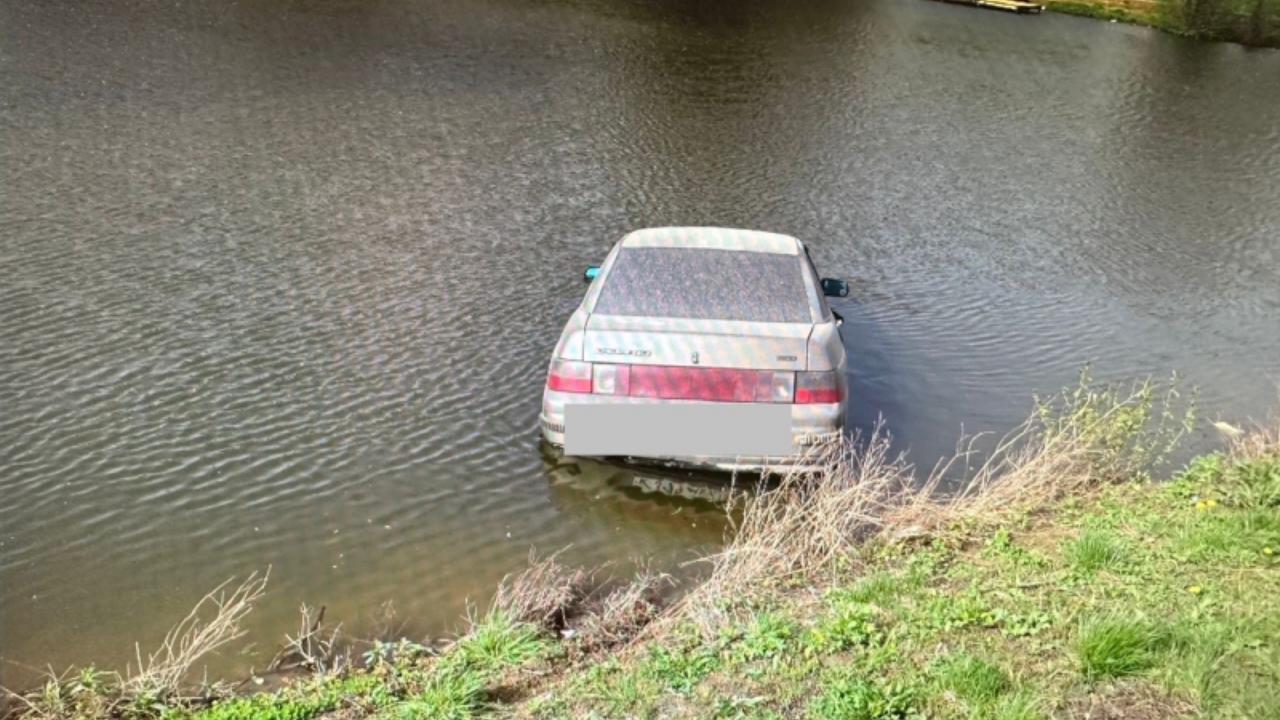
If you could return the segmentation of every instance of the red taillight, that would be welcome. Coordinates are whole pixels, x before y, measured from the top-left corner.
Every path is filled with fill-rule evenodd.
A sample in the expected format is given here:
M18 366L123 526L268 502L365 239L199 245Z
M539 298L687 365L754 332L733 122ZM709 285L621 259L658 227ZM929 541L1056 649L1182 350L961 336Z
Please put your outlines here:
M661 399L737 402L816 404L837 403L841 401L841 392L835 372L808 372L597 363L557 359L552 362L547 381L548 389L563 392Z
M798 372L796 375L795 404L824 404L839 403L841 399L841 390L835 372Z
M547 387L552 390L564 392L579 393L591 393L593 388L592 377L592 364L588 362L575 361L571 360L555 359L552 363L548 374Z
M630 396L669 399L707 400L734 402L754 402L760 375L757 371L717 368L702 368L632 365L630 373Z

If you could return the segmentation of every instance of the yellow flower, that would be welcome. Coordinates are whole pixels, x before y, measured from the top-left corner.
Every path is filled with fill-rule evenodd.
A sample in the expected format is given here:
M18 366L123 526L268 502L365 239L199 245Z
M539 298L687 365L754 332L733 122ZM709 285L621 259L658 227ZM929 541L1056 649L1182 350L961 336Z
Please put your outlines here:
M1206 510L1207 506L1204 501L1198 501L1195 506L1198 511L1202 511Z
M1274 553L1273 548L1269 546L1263 548L1263 554L1267 556L1272 556Z
M1195 594L1199 594L1202 592L1202 588L1197 585L1188 587L1188 592Z
M1217 506L1217 501L1214 499L1208 499L1204 502L1207 508L1212 508Z

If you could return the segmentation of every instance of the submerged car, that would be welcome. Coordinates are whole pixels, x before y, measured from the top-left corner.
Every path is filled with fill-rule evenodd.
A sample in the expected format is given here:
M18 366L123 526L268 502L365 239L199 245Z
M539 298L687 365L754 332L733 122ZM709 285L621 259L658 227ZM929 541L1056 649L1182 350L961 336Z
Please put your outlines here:
M706 227L673 227L636 230L616 243L601 266L586 269L589 290L566 324L550 361L540 417L543 440L571 455L610 457L738 471L783 471L802 462L809 447L842 433L847 406L846 355L838 327L843 320L829 308L825 297L848 295L845 281L819 277L803 244L792 236L757 231Z

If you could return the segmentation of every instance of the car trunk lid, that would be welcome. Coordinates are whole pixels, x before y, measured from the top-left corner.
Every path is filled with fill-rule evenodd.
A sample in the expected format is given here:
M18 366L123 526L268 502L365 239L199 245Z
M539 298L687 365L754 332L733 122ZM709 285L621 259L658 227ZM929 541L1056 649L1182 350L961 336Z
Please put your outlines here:
M805 370L807 366L807 344L813 325L805 323L783 323L625 316L592 314L586 324L583 359L590 362L687 367L788 370Z

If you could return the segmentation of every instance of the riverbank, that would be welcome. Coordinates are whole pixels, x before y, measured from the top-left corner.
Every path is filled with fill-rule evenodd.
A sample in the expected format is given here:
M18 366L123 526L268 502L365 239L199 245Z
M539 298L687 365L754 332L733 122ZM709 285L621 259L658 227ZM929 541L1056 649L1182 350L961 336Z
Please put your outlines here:
M957 492L939 493L939 482L966 462L940 469L923 488L880 439L826 451L827 471L819 478L792 478L744 503L736 531L701 583L666 608L658 605L660 578L648 575L630 584L600 586L587 574L544 560L504 584L488 611L476 615L463 635L435 649L407 640L371 644L356 656L338 651L309 618L283 654L305 672L272 692L236 696L224 685L181 694L158 679L116 678L81 671L27 695L18 714L28 718L151 717L227 720L238 718L718 717L723 718L1051 718L1280 717L1280 620L1273 603L1280 590L1280 427L1231 435L1222 451L1197 458L1165 483L1151 475L1192 422L1148 383L1128 393L1082 387L1042 406L1026 426L1006 439ZM195 624L195 636L218 623Z
M1235 42L1249 46L1280 47L1280 0L1043 0L1047 9L1057 12L1149 26L1179 35L1206 40Z

